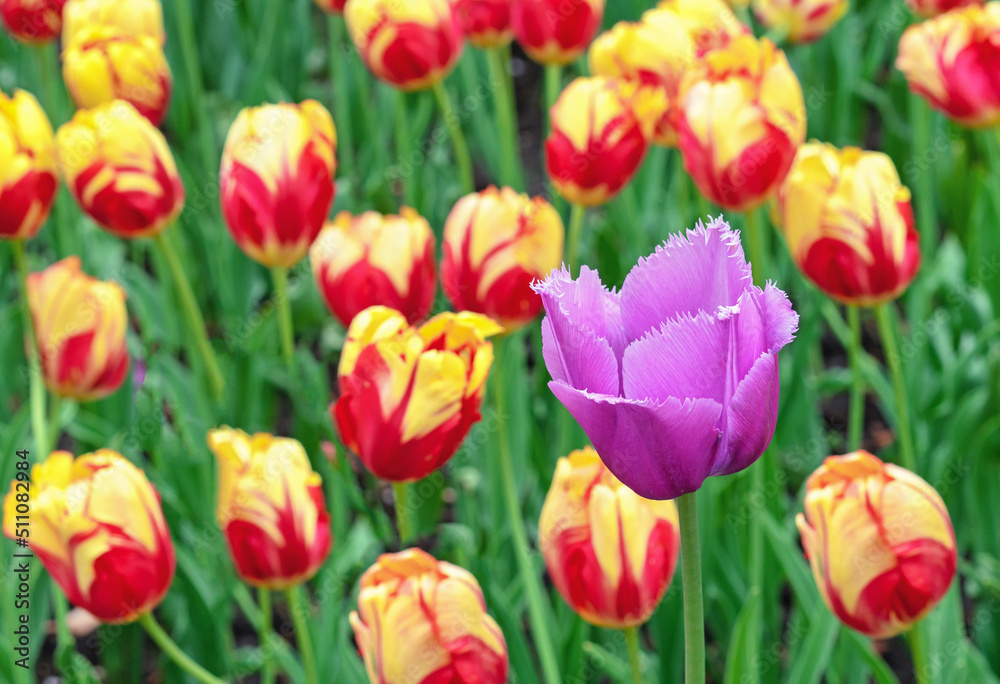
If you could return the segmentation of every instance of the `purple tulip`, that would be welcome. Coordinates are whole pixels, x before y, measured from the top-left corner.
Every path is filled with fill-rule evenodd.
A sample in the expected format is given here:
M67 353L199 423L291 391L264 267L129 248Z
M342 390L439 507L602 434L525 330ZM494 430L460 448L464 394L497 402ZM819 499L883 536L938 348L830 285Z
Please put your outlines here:
M775 429L779 396L778 350L793 339L799 320L784 292L769 283L764 290L755 286L737 234L722 218L672 238L631 270L619 294L604 287L597 272L584 266L576 281L564 267L536 285L547 314L542 323L544 361L553 379L548 386L581 425L607 466L621 481L643 497L659 500L672 499L700 488L707 476L730 474L747 468L766 450Z

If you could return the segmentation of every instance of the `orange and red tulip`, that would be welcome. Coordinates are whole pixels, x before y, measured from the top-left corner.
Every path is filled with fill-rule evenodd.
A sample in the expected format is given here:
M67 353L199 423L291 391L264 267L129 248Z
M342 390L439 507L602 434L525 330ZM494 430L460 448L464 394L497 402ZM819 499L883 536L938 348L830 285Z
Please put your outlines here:
M604 203L617 194L634 176L648 152L651 138L665 108L665 97L655 89L647 89L634 82L598 77L576 78L564 91L550 111L551 130L545 144L547 173L557 191L572 203L585 206L596 206Z
M563 598L585 620L599 626L618 629L640 625L650 618L666 591L674 574L679 552L679 526L677 508L672 500L654 501L642 498L615 478L592 448L586 447L558 460L553 481L543 506L539 526L540 547L550 575Z
M437 278L435 258L435 238L429 223L412 209L404 206L398 215L384 215L371 211L355 216L343 211L333 221L326 224L310 250L310 263L319 289L329 309L346 328L356 315L372 306L380 305L400 311L410 323L423 320L431 309L437 289Z
M531 289L531 283L546 276L562 262L565 229L558 213L543 197L532 199L509 188L491 188L466 196L455 205L445 223L443 239L442 282L445 293L454 308L483 314L498 322L508 331L523 327L536 317L542 306L541 297Z
M285 589L310 579L328 557L332 544L330 525L320 476L312 470L308 456L299 441L263 433L250 436L242 431L225 428L209 431L208 443L219 464L217 518L227 541L230 553L240 578L254 586L269 589Z
M915 13L924 18L930 18L957 8L973 5L983 5L987 0L906 0L906 5Z
M121 387L127 375L130 363L126 340L128 322L124 290L118 283L101 281L82 272L79 257L71 256L50 266L42 271L29 274L27 281L27 294L40 357L42 375L49 390L58 395L82 401L91 401L106 397Z
M425 89L444 79L454 67L463 50L463 33L450 0L351 0L343 12L352 41L371 72L378 78L399 89L410 91Z
M778 217L794 261L806 276L828 295L846 304L872 306L895 299L905 290L916 275L921 263L919 236L915 229L909 190L903 186L891 159L883 153L863 151L852 147L840 149L826 143L807 143L800 148L790 171L777 195Z
M467 39L475 46L482 49L494 48L508 44L513 38L513 30L511 24L511 12L512 0L453 0L453 5L461 27Z
M125 238L135 238L152 236L167 227L177 218L184 206L185 192L171 152L162 133L158 130L130 104L120 99L90 109L78 111L71 120L60 128L56 136L56 146L58 162L68 188L83 211L99 225L110 232Z
M350 613L350 620L371 684L439 684L465 682L480 684L502 684L507 681L509 664L506 642L498 625L486 611L485 599L477 581L468 571L446 562L438 561L421 549L410 549L392 554L384 554L361 577L357 611Z
M817 40L826 34L846 13L849 8L849 0L755 0L753 6L756 19L768 29L781 31L791 43L808 43Z
M29 239L34 237L47 220L58 190L58 178L55 156L54 134L48 119L34 96L25 91L17 90L10 97L0 91L0 158L5 162L0 168L0 239Z
M828 607L844 624L872 638L885 639L905 631L928 614L947 592L955 575L957 559L954 532L945 504L933 487L910 471L881 461L864 450L843 456L829 457L806 481L805 514L797 515L797 523L821 596Z
M513 0L511 19L513 31L518 42L532 60L545 65L567 65L584 53L601 26L606 4L605 0Z
M85 609L103 623L126 623L134 621L157 606L170 588L175 568L175 552L156 491L143 472L116 451L103 449L74 459L68 452L56 451L32 468L30 483L14 481L3 503L3 534L15 539L17 516L25 504L30 511L30 549L73 604Z
M955 10L910 26L900 40L896 66L904 75L912 91L925 98L931 106L962 125L975 128L989 127L1000 124L1000 35L1000 2L990 2L983 6L972 6Z
M340 397L330 409L346 446L355 452L372 473L385 480L400 482L420 480L445 464L456 452L473 424L481 418L480 409L493 356L493 346L485 338L502 332L502 328L487 317L468 312L440 314L417 328L409 325L404 315L391 309L376 306L359 313L349 327L338 370Z
M727 209L741 211L753 209L771 196L783 180L792 164L797 148L805 141L806 113L801 87L784 54L766 38L758 40L750 36L738 36L725 47L710 51L685 76L680 90L679 147L683 155L685 168L703 195L711 201Z
M323 227L335 195L336 149L337 138L332 118L327 110L315 100L306 100L299 104L273 104L242 109L230 128L223 152L220 174L220 198L223 215L230 232L237 244L249 257L268 267L291 267L303 258Z
M8 32L18 40L27 43L42 43L52 41L59 36L62 25L62 11L66 0L0 0L0 18Z

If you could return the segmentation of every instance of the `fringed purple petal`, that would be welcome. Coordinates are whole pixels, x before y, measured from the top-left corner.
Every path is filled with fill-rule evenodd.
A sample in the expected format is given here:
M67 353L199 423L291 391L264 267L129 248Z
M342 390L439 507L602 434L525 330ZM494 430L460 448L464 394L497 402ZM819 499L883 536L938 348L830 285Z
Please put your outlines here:
M573 327L565 316L558 314L544 317L541 325L543 344L543 358L553 380L564 382L576 389L618 397L620 390L618 362L608 343L603 339L597 338L590 330L581 331Z
M777 420L780 384L777 355L765 353L756 362L739 385L728 406L726 434L716 460L711 470L711 475L724 475L741 471L755 462L766 450L773 436Z
M625 484L642 497L657 500L671 499L698 489L708 475L719 441L719 433L716 427L722 408L720 404L710 399L650 401L638 402L592 395L575 389L564 383L552 381L548 386L584 429L604 463Z
M720 216L706 227L700 221L695 230L673 236L649 257L638 262L625 279L621 293L621 311L627 340L633 341L682 313L694 314L699 311L714 314L720 307L737 305L740 295L752 287L751 270L745 259L739 237Z
M766 348L768 352L776 354L781 348L792 341L798 328L799 316L792 308L791 304L785 292L779 289L772 283L768 281L763 294L763 307L765 312L766 330Z

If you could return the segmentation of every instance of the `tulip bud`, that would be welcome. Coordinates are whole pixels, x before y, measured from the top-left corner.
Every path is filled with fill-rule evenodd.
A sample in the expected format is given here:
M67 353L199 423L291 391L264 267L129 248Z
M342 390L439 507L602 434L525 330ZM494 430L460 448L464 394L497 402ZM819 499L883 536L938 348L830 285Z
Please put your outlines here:
M585 206L596 206L604 203L617 194L632 178L640 166L649 148L649 142L665 108L663 92L642 87L637 83L597 77L576 79L564 90L550 112L551 131L545 143L547 172L557 191L572 203Z
M87 110L79 110L69 122L60 127L56 137L57 158L68 188L83 211L102 227L114 234L127 238L136 238L152 236L170 225L184 208L185 192L172 155L163 135L128 102L116 100Z
M466 38L476 47L486 49L507 45L514 38L510 20L512 0L453 0L453 7Z
M166 114L172 91L172 75L158 39L147 35L129 36L110 26L94 25L78 29L63 54L63 76L68 90L77 108L90 108L119 99L130 103L155 126L159 126Z
M846 304L872 306L895 299L906 289L915 276L921 264L919 236L915 229L909 190L902 185L891 159L883 153L863 151L849 146L841 150L826 143L807 143L800 148L790 171L777 196L779 220L793 258L804 274L826 294Z
M43 43L51 41L59 36L62 24L62 10L66 0L0 0L0 18L10 34L20 41L27 43Z
M558 460L554 477L542 509L539 525L539 544L550 575L563 598L583 619L598 626L620 629L641 625L649 619L667 590L675 570L679 551L679 526L677 509L673 500L655 501L644 499L620 482L603 464L596 451L588 446Z
M726 47L710 51L685 75L680 93L679 147L683 155L685 168L705 198L733 211L749 211L771 196L787 174L799 145L804 142L806 129L805 108L801 87L784 54L765 38L758 41L751 36L739 36Z
M536 317L542 306L541 297L531 289L532 282L545 276L560 265L563 253L564 227L558 212L543 198L532 199L509 188L492 188L464 197L453 208L445 224L443 240L442 282L446 294L455 309L481 313L497 321L508 331L524 326Z
M71 256L50 266L42 271L29 274L27 281L27 295L39 351L42 374L48 388L57 395L83 401L93 401L110 395L124 383L130 364L126 336L128 321L123 287L114 282L103 282L82 272L79 257Z
M987 0L906 0L906 4L910 10L922 17L927 18L933 17L950 11L957 8L973 5L983 5Z
M129 0L125 2L118 0L69 0L63 10L62 42L65 48L80 41L95 26L113 28L118 34L131 37L148 36L155 39L159 46L163 46L166 41L162 11L160 0Z
M688 34L694 45L696 56L701 56L710 50L726 46L736 37L742 35L752 35L750 29L738 20L731 8L732 3L727 3L723 0L661 0L654 9L644 13L642 22L657 25L662 31L672 24L682 27Z
M220 198L223 214L230 232L240 248L251 258L268 267L292 267L305 256L327 218L335 195L336 149L337 138L332 118L327 110L315 100L305 100L299 105L283 103L242 109L230 129L223 152L220 175Z
M482 591L474 576L467 571L450 563L438 561L421 549L410 549L392 554L383 554L363 575L360 581L357 611L352 612L349 619L370 680L374 684L425 684L466 682L480 684L502 684L507 681L508 669L507 646L499 626L487 612Z
M343 14L347 0L314 0L314 4L322 10L330 14Z
M417 481L441 467L453 456L473 424L481 418L479 411L493 357L493 347L485 338L502 332L502 328L487 317L469 312L439 314L418 328L409 326L402 313L377 305L358 314L349 327L338 370L340 397L330 409L344 442L377 477L395 482Z
M399 89L410 91L425 89L444 79L454 67L463 50L463 35L456 15L449 0L353 0L345 8L345 19L353 44L372 73L378 78Z
M1000 60L1000 3L990 2L983 6L973 6L948 12L932 19L912 25L905 31L900 41L896 67L903 73L911 90L925 98L931 106L964 126L982 129L1000 124L1000 82L997 77Z
M782 31L790 43L809 43L821 38L845 15L849 7L849 0L754 0L754 12L757 20L768 29Z
M159 496L142 471L117 452L102 449L75 459L68 452L56 451L32 468L30 482L15 480L3 502L3 534L13 540L16 536L18 516L30 515L30 549L73 604L87 610L102 622L116 624L132 622L154 609L164 597L172 581L175 568L174 547L161 508Z
M805 514L798 514L797 523L821 596L828 607L844 624L872 638L886 639L905 631L928 614L948 591L957 567L955 535L945 504L933 487L912 472L882 461L864 450L842 456L829 457L809 478L806 485Z
M513 0L511 19L514 34L519 44L534 61L546 65L566 65L576 60L587 48L602 24L606 1L599 0Z
M0 91L0 159L5 160L0 172L0 239L29 239L34 237L48 218L58 187L53 131L45 113L33 95L25 91L18 90L10 97Z
M356 315L371 306L385 306L401 312L410 324L424 319L432 306L437 287L435 256L435 238L429 223L412 209L404 207L398 215L383 215L370 211L356 216L343 212L325 226L310 250L311 265L319 289L330 310L346 328Z
M328 556L332 545L329 516L326 509L320 476L312 470L308 456L298 441L262 433L250 436L242 431L225 428L209 431L208 444L219 464L217 518L226 538L231 556L241 579L254 586L269 589L284 589L300 584L313 576Z

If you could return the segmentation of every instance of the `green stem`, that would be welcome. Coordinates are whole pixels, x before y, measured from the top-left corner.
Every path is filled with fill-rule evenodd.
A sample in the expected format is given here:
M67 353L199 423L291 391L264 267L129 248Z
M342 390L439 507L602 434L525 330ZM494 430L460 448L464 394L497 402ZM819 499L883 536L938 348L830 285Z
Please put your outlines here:
M273 54L273 45L281 10L284 4L275 0L266 0L262 22L256 31L257 37L251 72L253 76L249 91L249 100L254 102L264 98L265 94L267 79L270 74L267 67Z
M749 245L750 258L753 272L753 278L756 285L763 287L769 272L769 267L765 237L761 223L756 209L745 212L744 216L747 235L745 244Z
M67 599L57 584L53 581L51 588L51 593L54 610L54 617L57 642L55 661L62 672L63 676L69 678L69 673L64 670L72 666L72 653L76 647L76 640L70 631L66 621L68 610L68 604Z
M176 663L180 668L203 684L225 684L225 680L219 678L213 675L188 656L170 637L158 623L150 612L144 614L139 618L139 622L146 630L152 639L162 651Z
M587 209L584 205L572 204L571 209L566 256L567 265L571 272L571 276L576 264L580 238L585 221Z
M704 609L702 591L701 560L696 491L680 496L676 501L679 515L681 544L682 582L684 606L685 660L685 684L704 684L706 677L704 619Z
M271 270L275 293L274 297L278 311L279 319L282 354L285 361L289 368L294 367L294 328L288 290L288 268L275 266Z
M318 684L319 680L317 671L316 662L309 625L311 621L307 619L307 606L303 596L303 585L297 585L288 589L286 593L290 611L305 672L306 684Z
M433 89L446 124L452 139L456 161L458 165L463 189L466 193L473 193L475 189L472 161L467 142L461 126L461 122L453 106L443 81L439 81L434 84Z
M639 631L639 627L627 627L622 630L624 635L627 647L633 680L634 684L642 684L642 679L640 658Z
M19 296L23 323L28 341L26 348L26 354L30 381L30 404L32 427L36 449L38 453L37 461L45 460L48 455L48 431L46 426L45 387L42 376L36 336L27 293L27 282L28 272L24 241L15 239L12 243L13 255L20 281L20 289Z
M543 594L538 577L533 567L515 480L508 434L505 424L506 408L504 393L504 373L494 373L492 385L495 404L500 427L497 439L507 514L516 557L528 604L530 623L545 682L549 684L560 684L561 680L556 654L553 645L543 602ZM503 348L507 340L502 338L496 342L496 357L499 362L504 358Z
M259 644L263 660L260 680L261 684L275 684L276 671L273 655L273 650L270 646L272 630L272 607L271 592L261 587L258 591L258 601L261 614L258 629Z
M191 0L180 0L174 4L177 20L179 37L191 101L195 104L193 108L201 141L200 148L206 179L212 179L217 173L218 151L214 128L211 121L209 108L207 107L202 78L191 5Z
M907 640L910 648L916 684L929 684L932 680L930 673L931 668L927 658L924 636L923 621L921 620L916 623L907 634Z
M356 194L358 186L354 173L355 164L353 142L353 131L350 83L342 49L344 44L345 26L343 16L331 13L328 17L328 24L330 59L330 78L334 85L333 102L336 117L338 144L337 153L343 169L343 176L351 179L351 192Z
M915 455L910 428L910 420L908 398L893 318L892 303L884 303L875 308L881 338L893 385L897 423L896 427L900 445L899 457L901 466L916 473Z
M393 482L392 486L395 498L395 511L400 540L404 544L412 538L413 530L411 517L409 507L409 499L408 495L409 491L408 483L404 482Z
M204 321L195 296L180 259L165 231L160 231L154 239L166 262L173 278L182 309L187 320L190 331L195 337L196 345L207 373L210 387L215 400L221 399L225 383L213 349L209 340ZM186 3L182 2L177 3L178 7Z
M935 212L935 180L934 167L928 163L925 168L917 169L915 196L917 227L921 237L921 251L925 263L931 263L938 240ZM913 148L916 159L930 159L930 142L933 119L933 111L919 96L911 95L909 105L909 117L914 139Z
M52 63L58 63L58 56L52 45L48 43L37 47L36 52L39 66L41 86L46 95L45 107L52 126L56 129L64 122L64 113L59 85L60 79L52 77ZM58 188L52 209L52 216L54 220L55 245L57 253L61 256L82 253L78 235L68 220L67 205L58 199L62 193L62 188Z
M862 357L862 344L861 313L859 308L854 306L847 306L848 317L851 333L851 338L848 352L852 377L850 396L847 447L848 451L853 452L860 448L862 442L864 410L866 386L861 367Z
M411 208L422 209L417 206L417 186L418 176L416 170L411 162L413 147L410 132L406 100L406 93L402 91L397 91L394 123L395 127L396 151L398 158L398 165L401 170L409 170L408 174L400 178L404 203Z
M562 89L562 67L558 65L549 65L545 67L545 116L547 121L550 116L550 111L558 99Z
M487 50L491 81L494 94L497 123L500 143L500 183L520 191L523 189L520 177L520 158L518 144L517 117L510 85L509 60L505 60L508 47L502 46Z
M58 395L52 393L50 396L48 418L48 443L51 449L56 449L58 446L58 441L61 435L61 427L59 423L59 416L62 400Z

